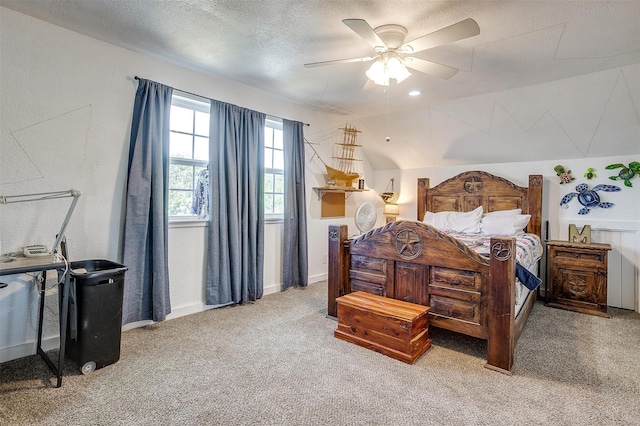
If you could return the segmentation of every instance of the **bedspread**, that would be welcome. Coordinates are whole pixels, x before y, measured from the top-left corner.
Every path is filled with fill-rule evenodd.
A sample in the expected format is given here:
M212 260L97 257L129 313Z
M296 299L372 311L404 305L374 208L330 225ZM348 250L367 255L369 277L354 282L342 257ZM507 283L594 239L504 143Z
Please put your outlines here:
M531 291L535 290L540 284L542 280L530 271L537 263L541 259L543 252L543 246L540 239L536 234L524 234L516 237L516 276L521 283ZM470 248L479 254L486 257L490 257L490 241L491 237L481 234L466 234L451 232L448 234L464 243Z

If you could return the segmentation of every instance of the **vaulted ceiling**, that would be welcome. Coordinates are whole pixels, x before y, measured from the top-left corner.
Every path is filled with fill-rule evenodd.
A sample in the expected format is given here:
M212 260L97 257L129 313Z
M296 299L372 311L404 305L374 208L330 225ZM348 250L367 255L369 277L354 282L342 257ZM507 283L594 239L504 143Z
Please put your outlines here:
M331 0L220 0L126 0L0 0L0 5L107 42L158 57L215 76L232 79L289 101L334 114L341 120L355 124L361 129L366 154L374 168L410 168L438 164L463 164L516 161L555 158L592 157L613 154L634 154L640 152L640 2L636 1L453 1L373 0L353 1ZM356 62L305 69L304 63L374 55L374 49L341 21L348 18L363 18L373 28L386 24L400 24L408 29L407 42L470 17L481 27L479 35L420 52L414 56L460 69L448 81L417 72L400 84L363 90L370 62ZM308 129L307 138L322 141L329 129ZM409 90L420 90L421 96L408 97Z

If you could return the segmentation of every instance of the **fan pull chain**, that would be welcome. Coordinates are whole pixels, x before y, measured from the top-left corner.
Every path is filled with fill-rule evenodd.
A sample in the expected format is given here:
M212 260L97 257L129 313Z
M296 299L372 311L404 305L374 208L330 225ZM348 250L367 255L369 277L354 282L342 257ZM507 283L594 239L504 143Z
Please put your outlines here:
M390 87L391 89L390 82L386 89L387 93L387 104L386 125L386 131L387 135L385 138L386 143L391 141L391 139L389 135L389 117L390 91Z

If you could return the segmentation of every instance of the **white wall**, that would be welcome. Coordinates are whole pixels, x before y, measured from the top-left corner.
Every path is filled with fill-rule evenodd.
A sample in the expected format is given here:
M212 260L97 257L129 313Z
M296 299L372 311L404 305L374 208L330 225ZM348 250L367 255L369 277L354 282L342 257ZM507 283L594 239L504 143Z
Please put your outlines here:
M131 118L136 87L134 75L154 80L179 89L260 111L272 115L310 123L308 128L318 132L344 123L342 118L319 113L231 82L215 78L93 39L0 7L1 38L0 87L0 195L12 195L45 192L75 188L83 192L66 233L71 260L100 259L119 260L121 226ZM172 226L169 232L172 317L202 310L204 305L204 226ZM1 277L9 286L0 290L0 362L35 353L37 294L32 278L24 276ZM46 202L0 205L0 253L12 252L25 245L38 242L52 246L71 199ZM281 224L276 223L265 226L265 295L281 289ZM310 275L314 281L326 277L326 265L322 265L325 221L313 216L309 218L310 240ZM57 344L57 308L55 279L50 279L45 316L45 347ZM307 181L309 206L314 207L312 186L324 185L310 173Z

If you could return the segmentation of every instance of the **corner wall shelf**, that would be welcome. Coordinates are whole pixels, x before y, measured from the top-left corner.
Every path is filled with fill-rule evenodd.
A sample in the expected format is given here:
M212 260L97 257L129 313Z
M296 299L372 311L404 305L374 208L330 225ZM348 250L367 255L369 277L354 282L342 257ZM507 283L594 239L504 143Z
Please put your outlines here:
M345 200L351 193L368 191L368 189L359 189L351 187L326 186L324 187L316 187L312 188L318 193L318 198L321 202L321 217L345 217Z
M350 187L328 186L323 187L314 187L313 189L318 192L319 200L325 193L344 193L346 194L354 192L361 192L368 191L368 189L361 189Z

